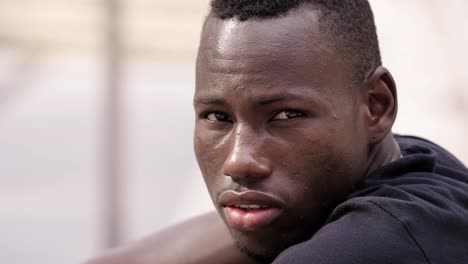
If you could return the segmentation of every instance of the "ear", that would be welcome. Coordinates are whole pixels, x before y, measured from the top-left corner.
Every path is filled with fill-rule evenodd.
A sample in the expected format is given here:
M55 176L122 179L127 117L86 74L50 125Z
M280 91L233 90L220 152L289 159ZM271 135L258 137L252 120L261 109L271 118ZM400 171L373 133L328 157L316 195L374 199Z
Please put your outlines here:
M390 72L385 67L379 67L372 71L368 76L364 83L364 89L363 94L367 109L366 118L368 134L368 140L369 144L376 144L381 142L390 132L396 118L397 112L397 94L395 82Z

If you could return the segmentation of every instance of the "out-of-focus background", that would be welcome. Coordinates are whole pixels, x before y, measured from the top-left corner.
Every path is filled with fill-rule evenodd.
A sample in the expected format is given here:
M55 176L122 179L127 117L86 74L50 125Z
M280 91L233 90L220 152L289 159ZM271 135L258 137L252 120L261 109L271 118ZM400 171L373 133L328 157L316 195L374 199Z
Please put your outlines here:
M113 0L0 0L0 259L2 263L43 263L52 264L77 263L111 246L128 242L188 217L209 210L211 205L192 153L193 118L191 100L194 87L194 63L201 25L209 1ZM396 132L423 136L441 144L468 164L468 2L464 0L371 0L379 31L384 63L393 73L399 88L400 112L395 128Z

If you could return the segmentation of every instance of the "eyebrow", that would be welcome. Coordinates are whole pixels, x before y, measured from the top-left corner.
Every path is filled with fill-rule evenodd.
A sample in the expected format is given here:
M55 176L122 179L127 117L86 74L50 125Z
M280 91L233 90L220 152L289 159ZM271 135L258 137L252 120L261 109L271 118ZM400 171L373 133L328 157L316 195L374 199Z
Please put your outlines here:
M256 105L259 105L264 106L274 104L280 102L286 101L293 100L301 99L302 97L298 95L289 93L284 93L286 94L281 94L269 97L262 98L256 101L255 102Z
M281 94L272 96L268 96L255 100L254 103L255 105L264 106L270 105L276 103L291 100L295 100L300 99L303 97L298 95L290 93L283 93L285 94ZM216 105L225 105L227 104L225 100L223 99L207 97L203 96L201 96L194 98L194 104Z
M224 105L227 103L222 99L218 99L206 97L198 97L194 98L194 104L198 104L213 105Z

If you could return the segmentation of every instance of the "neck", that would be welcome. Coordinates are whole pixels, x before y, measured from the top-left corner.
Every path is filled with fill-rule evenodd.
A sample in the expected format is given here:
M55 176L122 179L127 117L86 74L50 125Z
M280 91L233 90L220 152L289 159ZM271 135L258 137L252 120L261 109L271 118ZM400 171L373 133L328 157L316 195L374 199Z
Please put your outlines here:
M398 144L394 138L392 133L389 133L384 139L384 140L377 144L371 146L368 157L367 169L365 175L367 176L374 171L379 168L383 166L399 159L401 154L400 153L400 149Z

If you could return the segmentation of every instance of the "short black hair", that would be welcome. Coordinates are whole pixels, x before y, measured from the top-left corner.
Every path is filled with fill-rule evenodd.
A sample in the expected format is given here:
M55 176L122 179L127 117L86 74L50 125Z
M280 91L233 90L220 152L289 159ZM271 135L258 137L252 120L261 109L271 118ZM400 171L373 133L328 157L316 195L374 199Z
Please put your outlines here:
M321 31L331 39L332 43L354 70L354 77L355 84L361 84L367 76L366 75L371 71L382 64L374 17L371 7L367 0L211 0L211 15L224 20L233 18L243 21L254 19L263 19L280 17L287 15L289 11L303 7L309 7L318 12Z

